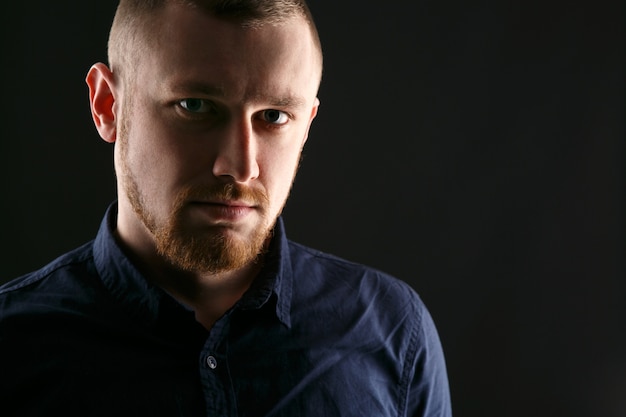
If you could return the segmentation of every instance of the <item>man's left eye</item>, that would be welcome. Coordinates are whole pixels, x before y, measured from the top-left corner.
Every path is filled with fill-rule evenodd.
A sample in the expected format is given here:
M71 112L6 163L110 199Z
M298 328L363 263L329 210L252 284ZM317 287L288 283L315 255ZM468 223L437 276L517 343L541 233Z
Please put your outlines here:
M274 124L280 125L285 124L289 121L289 116L284 112L273 109L268 110L264 110L262 115L264 120L269 123Z

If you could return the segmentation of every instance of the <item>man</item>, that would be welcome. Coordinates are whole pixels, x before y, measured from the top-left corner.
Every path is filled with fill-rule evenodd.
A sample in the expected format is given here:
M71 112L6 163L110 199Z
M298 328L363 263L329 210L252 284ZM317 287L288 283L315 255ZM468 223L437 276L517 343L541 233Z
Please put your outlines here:
M114 159L119 199L109 207L95 240L63 256L42 269L12 281L0 289L0 402L4 416L451 416L449 394L443 354L433 321L420 299L408 285L381 272L288 241L280 214L288 195L311 124L318 111L317 93L322 73L322 55L318 35L307 6L300 0L235 1L121 0L109 38L109 66L97 62L86 75L93 120L102 139L115 145Z

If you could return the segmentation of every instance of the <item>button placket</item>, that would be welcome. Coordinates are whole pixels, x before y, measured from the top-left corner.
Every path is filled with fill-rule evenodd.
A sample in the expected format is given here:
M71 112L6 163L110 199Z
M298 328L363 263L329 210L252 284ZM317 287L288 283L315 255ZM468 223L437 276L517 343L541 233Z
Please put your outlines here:
M208 337L198 358L198 362L202 387L207 411L207 415L219 416L236 415L230 408L235 403L231 398L233 394L230 390L232 383L229 379L228 374L228 361L226 356L227 348L224 344L226 342L229 325L229 316L225 315L217 321L209 332Z

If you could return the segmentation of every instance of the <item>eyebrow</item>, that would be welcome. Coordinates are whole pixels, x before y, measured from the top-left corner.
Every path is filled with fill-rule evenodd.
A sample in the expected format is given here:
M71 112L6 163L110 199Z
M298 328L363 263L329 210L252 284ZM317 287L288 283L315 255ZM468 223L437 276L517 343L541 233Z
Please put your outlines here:
M302 97L294 95L280 96L267 96L260 94L252 96L253 101L266 102L273 106L280 107L293 107L291 108L304 107L305 101Z
M263 93L252 93L247 95L246 99L260 103L265 102L272 106L281 107L289 107L296 108L303 107L306 102L304 98L298 95L290 94L283 96L261 94ZM227 97L226 91L223 87L199 82L182 82L176 84L172 87L172 91L177 92L188 92L192 94L196 93L219 98L223 98Z

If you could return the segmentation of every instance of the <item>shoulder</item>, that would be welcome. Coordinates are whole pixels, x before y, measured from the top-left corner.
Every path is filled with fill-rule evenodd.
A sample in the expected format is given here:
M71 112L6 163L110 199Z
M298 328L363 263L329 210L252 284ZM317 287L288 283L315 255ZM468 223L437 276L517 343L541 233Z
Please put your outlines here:
M412 337L423 332L422 325L429 326L430 316L424 303L415 289L402 279L368 265L352 261L296 243L290 242L293 282L294 308L308 310L309 314L319 315L329 313L329 319L344 318L348 320L358 319L368 326L377 328L384 332L398 332L405 333L405 337Z
M298 281L297 285L301 285L301 281L310 281L323 287L328 286L340 288L350 291L353 295L370 299L374 297L383 299L392 298L396 301L402 300L402 305L411 304L418 309L423 307L423 303L415 290L405 281L386 272L366 264L353 261L290 241L291 259L294 273Z
M93 259L92 250L93 242L90 242L60 256L41 268L11 280L0 286L0 311L6 312L5 309L14 301L25 305L31 300L40 296L49 296L67 293L72 282L79 281L77 278L84 276L87 272L92 270Z

